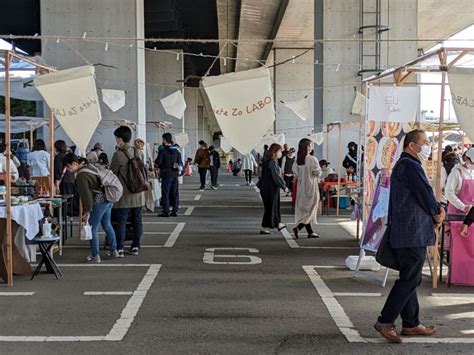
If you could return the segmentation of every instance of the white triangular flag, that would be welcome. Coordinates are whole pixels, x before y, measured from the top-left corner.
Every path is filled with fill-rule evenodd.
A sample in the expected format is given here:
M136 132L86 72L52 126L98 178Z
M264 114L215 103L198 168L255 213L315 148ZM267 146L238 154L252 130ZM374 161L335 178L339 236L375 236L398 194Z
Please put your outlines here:
M351 111L351 114L365 117L366 113L366 97L359 92L356 92Z
M101 114L94 76L95 71L93 66L83 66L59 71L38 76L34 79L35 85L59 123L69 137L82 152L86 152L90 140L101 120Z
M107 89L103 89L101 90L102 94L102 101L114 112L118 111L120 109L125 106L125 91L121 90Z
M186 107L186 103L182 92L179 90L164 98L160 99L164 109L167 114L176 118L181 119L183 118Z
M232 150L232 146L228 140L223 136L221 136L220 144L220 148L225 152L223 153L228 153Z
M298 117L304 121L306 121L311 115L311 108L310 108L308 96L305 96L304 98L291 102L282 102L285 106L295 113Z
M451 94L451 101L455 111L457 119L462 129L471 140L474 141L474 68L463 68L457 67L455 68L451 68L448 72L448 77Z
M324 142L325 137L325 133L323 132L317 132L319 133L314 133L309 136L309 140L310 138L315 144L320 145Z
M188 145L189 141L189 136L187 132L185 132L181 133L175 134L175 140L178 145L183 148Z

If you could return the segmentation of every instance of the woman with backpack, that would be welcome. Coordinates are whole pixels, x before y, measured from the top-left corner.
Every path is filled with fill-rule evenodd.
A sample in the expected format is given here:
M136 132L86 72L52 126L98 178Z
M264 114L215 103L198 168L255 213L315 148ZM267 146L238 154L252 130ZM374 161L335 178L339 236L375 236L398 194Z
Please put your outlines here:
M120 126L114 132L117 148L111 160L110 169L119 179L123 187L123 194L120 200L114 204L114 214L117 218L115 228L119 257L124 257L124 246L126 234L126 227L129 216L131 216L133 233L133 239L129 254L137 256L139 253L141 239L143 230L142 217L142 209L145 205L145 192L148 188L146 174L144 167L144 157L143 152L130 145L132 136L132 132L130 128L126 126Z
M119 257L116 246L116 239L114 230L111 224L111 212L113 203L106 200L104 187L97 173L97 169L86 160L78 157L72 153L68 153L64 158L64 164L69 171L75 174L77 190L82 204L84 213L82 222L91 224L92 234L92 238L90 241L91 254L86 258L86 262L95 263L100 263L101 259L99 253L99 236L98 234L99 226L101 224L106 234L107 243L110 248L105 255L112 258Z

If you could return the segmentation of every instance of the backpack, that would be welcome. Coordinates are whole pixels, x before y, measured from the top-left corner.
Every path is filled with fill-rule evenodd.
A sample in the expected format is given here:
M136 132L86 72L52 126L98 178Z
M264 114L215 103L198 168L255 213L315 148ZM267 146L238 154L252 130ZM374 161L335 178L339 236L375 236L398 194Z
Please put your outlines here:
M105 196L106 200L109 202L115 203L119 201L123 194L123 186L118 178L111 170L100 167L97 167L93 170L88 168L84 168L79 171L79 173L85 172L89 173L98 177L103 188L104 188Z
M128 151L124 149L120 149L126 156L128 158L127 173L126 177L122 176L126 185L128 189L131 193L138 193L148 191L147 176L145 165L143 161L137 154L136 148L134 148L134 155L135 156L131 157Z

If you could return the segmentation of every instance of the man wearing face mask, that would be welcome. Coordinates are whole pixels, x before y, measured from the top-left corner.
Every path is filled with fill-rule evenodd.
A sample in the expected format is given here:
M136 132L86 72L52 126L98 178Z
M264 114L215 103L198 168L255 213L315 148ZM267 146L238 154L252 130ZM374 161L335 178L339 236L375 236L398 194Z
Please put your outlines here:
M348 145L348 152L345 157L342 164L345 169L347 174L357 174L357 144L354 142L350 142Z
M464 155L464 162L455 166L451 171L451 173L448 178L445 189L446 193L446 197L449 203L448 209L448 213L467 214L472 206L474 206L474 148L470 148Z
M416 290L422 280L422 271L425 260L427 246L434 245L435 239L434 227L444 220L445 212L436 199L422 166L422 162L428 159L431 154L431 148L430 143L424 131L420 130L413 130L406 135L404 143L404 151L394 168L391 177L388 224L390 224L390 232L389 241L398 261L400 267L399 278L395 283L388 297L374 328L384 337L392 342L402 342L401 338L397 333L394 323L400 315L402 319L402 326L401 335L406 336L415 335L432 336L437 329L433 326L426 326L421 323L419 317L419 308Z

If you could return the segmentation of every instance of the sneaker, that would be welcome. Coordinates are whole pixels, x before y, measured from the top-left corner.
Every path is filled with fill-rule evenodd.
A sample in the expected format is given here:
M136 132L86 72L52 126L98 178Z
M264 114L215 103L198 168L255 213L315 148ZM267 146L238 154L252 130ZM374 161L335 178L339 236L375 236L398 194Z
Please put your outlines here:
M199 190L202 191L206 190L205 189L205 186L200 186Z
M246 186L250 186L250 183L248 182L247 181Z
M177 217L178 215L176 211L172 211L169 216L172 217Z
M107 251L105 255L106 255L107 258L118 258L119 256L119 252L116 250L112 251Z
M101 259L99 255L98 255L95 257L94 257L90 255L88 257L87 255L86 262L89 263L101 263Z
M163 212L159 214L158 213L158 217L162 217L165 218L170 216L170 215L164 212Z
M215 186L211 186L212 191L213 190L217 190L217 187Z
M135 247L131 248L128 252L128 254L136 256L140 255L139 254L139 249L138 247Z
M118 250L118 258L124 258L124 250L122 249L120 250Z

